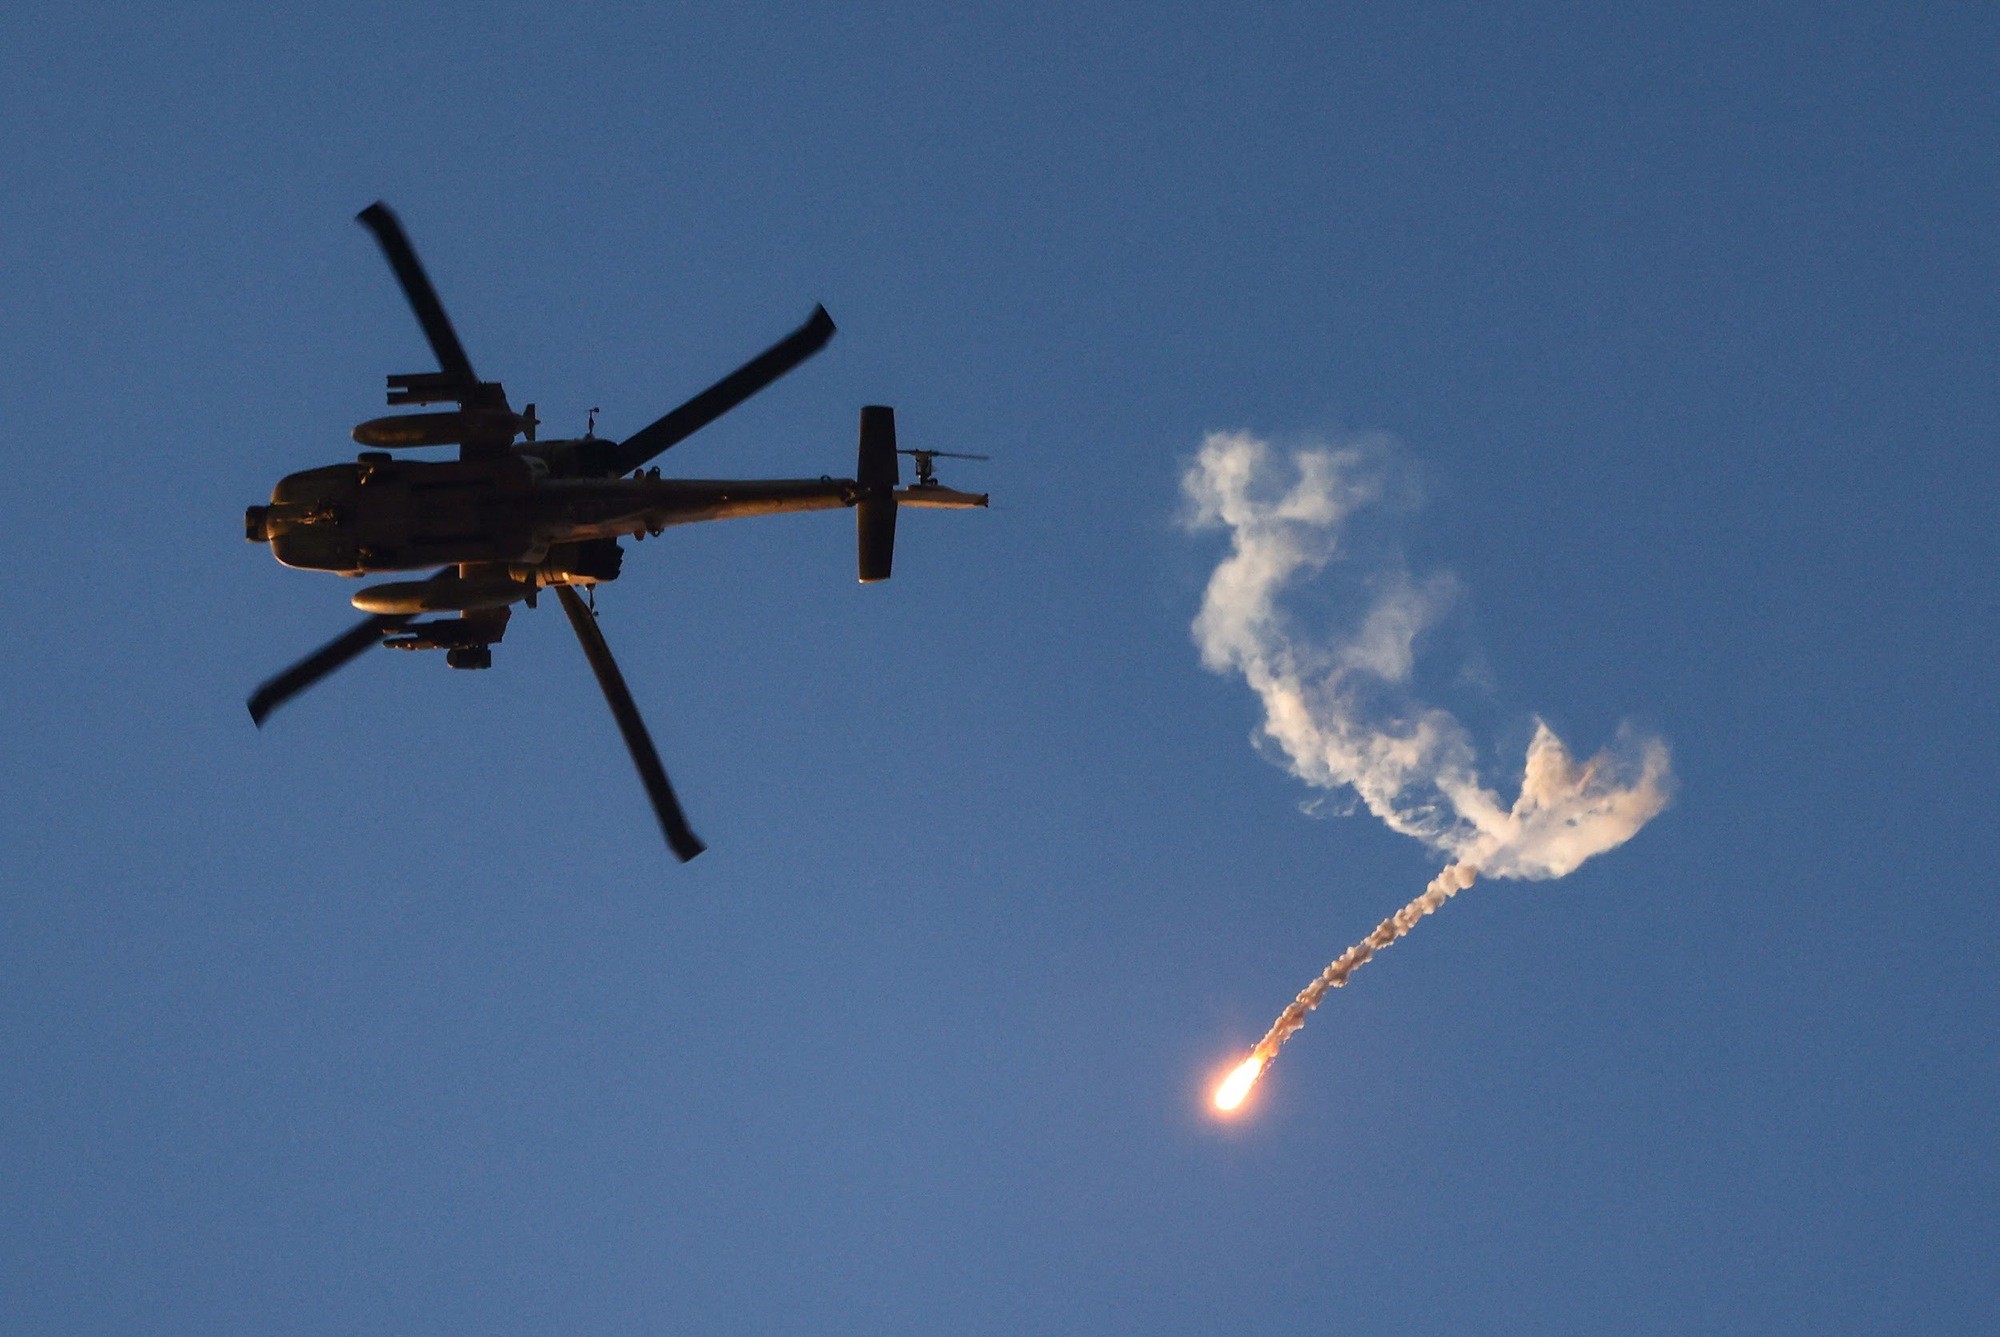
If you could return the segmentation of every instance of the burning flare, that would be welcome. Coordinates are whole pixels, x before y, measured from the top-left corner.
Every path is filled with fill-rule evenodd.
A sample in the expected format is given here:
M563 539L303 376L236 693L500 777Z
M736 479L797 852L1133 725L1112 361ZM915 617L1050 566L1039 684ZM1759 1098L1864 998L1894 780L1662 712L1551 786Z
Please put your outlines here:
M1263 1070L1267 1059L1254 1052L1251 1056L1238 1065L1218 1087L1213 1098L1215 1107L1222 1112L1234 1111L1241 1105Z
M1470 864L1452 863L1440 872L1423 894L1381 923L1370 935L1338 957L1285 1008L1250 1053L1217 1088L1213 1101L1218 1111L1234 1111L1288 1038L1304 1026L1305 1015L1316 1008L1329 990L1344 986L1353 970L1370 960L1377 952L1408 933L1424 917L1432 913L1456 893L1471 886L1480 871Z

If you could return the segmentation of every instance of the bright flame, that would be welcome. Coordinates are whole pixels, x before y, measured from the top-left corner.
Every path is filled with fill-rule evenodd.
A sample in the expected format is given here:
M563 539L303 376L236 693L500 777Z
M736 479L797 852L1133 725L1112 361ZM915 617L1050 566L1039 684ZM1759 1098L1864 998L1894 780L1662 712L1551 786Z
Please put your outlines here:
M1240 1106L1261 1074L1267 1060L1254 1053L1233 1070L1217 1089L1213 1099L1217 1109L1221 1111L1232 1111Z

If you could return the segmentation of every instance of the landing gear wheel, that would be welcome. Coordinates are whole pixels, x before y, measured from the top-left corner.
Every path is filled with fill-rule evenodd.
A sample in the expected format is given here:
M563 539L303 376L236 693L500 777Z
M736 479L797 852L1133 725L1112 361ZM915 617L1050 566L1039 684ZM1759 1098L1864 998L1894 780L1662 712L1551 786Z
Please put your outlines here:
M448 666L455 669L489 669L492 664L492 654L490 646L463 646L447 649L446 660Z

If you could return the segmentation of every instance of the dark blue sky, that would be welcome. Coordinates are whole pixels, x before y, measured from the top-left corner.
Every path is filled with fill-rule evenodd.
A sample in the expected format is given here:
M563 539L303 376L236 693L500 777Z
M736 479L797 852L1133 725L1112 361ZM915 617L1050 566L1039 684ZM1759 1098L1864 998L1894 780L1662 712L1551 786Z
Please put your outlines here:
M1985 1332L2000 1323L1992 854L1996 832L1997 23L1979 6L1411 6L1347 17L1322 6L1030 8L946 18L925 7L333 6L297 18L250 6L21 14L0 20L1 554L12 574L0 683L0 1325L14 1331ZM822 357L660 461L689 476L846 474L859 404L895 404L905 442L994 455L945 477L995 494L990 514L906 514L892 583L858 588L845 515L691 527L636 547L599 607L709 854L674 867L570 634L550 608L517 619L489 674L373 654L255 731L242 705L255 682L350 621L348 583L284 569L240 539L240 513L285 472L344 459L387 374L429 366L418 332L354 211L381 196L399 209L477 365L559 430L632 431L826 303L842 331ZM1302 817L1313 792L1255 753L1253 694L1202 668L1188 630L1222 540L1182 528L1179 480L1207 431L1302 444L1387 432L1428 501L1393 538L1412 570L1457 573L1458 611L1426 643L1425 670L1506 786L1537 713L1587 753L1628 720L1672 743L1679 800L1635 839L1557 883L1476 885L1315 1013L1235 1124L1207 1117L1206 1084L1328 960L1421 889L1440 861L1367 818Z

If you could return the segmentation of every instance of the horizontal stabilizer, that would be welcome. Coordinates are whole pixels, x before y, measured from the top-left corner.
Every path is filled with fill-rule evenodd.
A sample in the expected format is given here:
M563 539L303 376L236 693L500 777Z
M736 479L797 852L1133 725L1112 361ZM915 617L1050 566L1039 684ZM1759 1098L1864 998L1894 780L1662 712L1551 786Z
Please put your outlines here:
M989 504L989 494L975 494L959 491L937 484L896 489L895 495L901 506L954 509L986 508Z
M856 509L858 576L861 582L868 583L889 579L892 569L898 495L899 471L893 408L885 406L867 406L861 410L856 481Z

